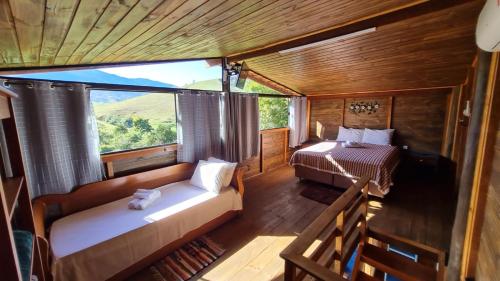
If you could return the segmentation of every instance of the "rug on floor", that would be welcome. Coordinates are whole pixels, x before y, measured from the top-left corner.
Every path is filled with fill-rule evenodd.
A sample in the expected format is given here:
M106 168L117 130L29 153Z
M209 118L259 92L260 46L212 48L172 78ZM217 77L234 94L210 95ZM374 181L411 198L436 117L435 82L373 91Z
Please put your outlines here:
M327 186L308 186L299 194L309 199L328 205L332 204L335 200L341 196L345 190L333 187Z
M183 281L188 280L199 272L204 268L211 264L221 256L222 256L225 250L205 236L199 238L190 242L173 252L169 254L164 258L151 265L150 267L143 270L134 276L131 280L150 281Z

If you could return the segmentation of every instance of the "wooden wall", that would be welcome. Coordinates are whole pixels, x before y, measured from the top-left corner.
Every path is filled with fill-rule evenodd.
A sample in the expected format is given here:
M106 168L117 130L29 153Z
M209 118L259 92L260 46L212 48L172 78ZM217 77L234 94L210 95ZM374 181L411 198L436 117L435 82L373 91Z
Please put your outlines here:
M396 129L396 133L393 141L395 145L408 145L410 150L437 154L441 153L448 97L452 89L441 89L439 90L403 91L393 95L389 93L378 93L373 98L368 93L366 97L358 96L354 98L332 97L315 97L311 98L309 133L311 140L336 139L338 132L338 126L342 125L346 127L379 129L390 128ZM376 113L369 115L365 113L356 114L349 111L349 106L355 101L363 101L368 102L377 101L380 106Z
M500 229L500 152L500 128L499 120L497 119L496 141L495 141L491 167L491 173L488 185L482 230L480 237L480 244L477 256L476 275L475 280L480 281L499 280L497 279L500 275L500 241L499 237Z
M259 156L249 159L243 163L241 163L246 169L244 177L247 178L273 170L286 164L289 158L288 137L289 132L288 128L279 128L277 129L264 130L260 132L261 149Z

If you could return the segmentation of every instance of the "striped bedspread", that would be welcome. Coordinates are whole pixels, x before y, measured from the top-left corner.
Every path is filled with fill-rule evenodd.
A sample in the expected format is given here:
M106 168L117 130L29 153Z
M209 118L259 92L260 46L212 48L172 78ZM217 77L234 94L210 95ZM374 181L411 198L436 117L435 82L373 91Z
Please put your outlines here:
M290 165L295 166L302 166L321 171L357 179L365 174L371 177L371 182L375 184L383 194L387 194L390 187L392 174L399 162L399 153L397 148L393 146L389 146L369 144L364 144L359 148L346 148L342 147L341 142L331 141L326 141L297 151L291 156Z

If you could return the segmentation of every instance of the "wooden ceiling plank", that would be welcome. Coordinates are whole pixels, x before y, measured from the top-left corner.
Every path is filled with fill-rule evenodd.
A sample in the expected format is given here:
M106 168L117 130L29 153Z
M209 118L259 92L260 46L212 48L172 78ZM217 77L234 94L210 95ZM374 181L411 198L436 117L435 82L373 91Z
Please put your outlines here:
M295 16L303 10L306 9L310 9L310 5L317 5L324 4L332 6L332 2L327 0L316 1L312 0L302 1L286 1L284 0L275 2L263 9L256 12L247 17L240 17L246 21L239 21L223 27L221 32L216 32L218 36L209 36L216 40L211 43L224 45L225 53L232 42L237 41L243 44L245 42L245 38L252 37L256 39L265 33L269 26L277 26L272 22L286 15L290 18ZM204 48L209 45L202 39L192 43L190 46L189 50ZM235 35L227 32L227 29L236 30L237 38ZM287 19L286 24L281 26L288 26L288 22L292 20ZM191 51L190 54L195 55ZM305 16L301 18L306 18Z
M248 43L255 45L255 39L260 41L264 39L263 35L271 33L273 35L264 40L269 43L272 43L288 34L301 34L330 26L347 20L353 17L364 17L381 9L385 9L389 6L397 4L390 1L364 1L365 6L361 9L353 9L352 1L328 1L324 2L316 1L305 2L305 1L294 2L288 1L279 5L273 10L267 10L268 14L264 14L265 11L261 11L252 17L247 18L247 20L242 26L233 25L227 30L222 30L222 34L217 34L213 36L223 46L226 53L241 49L248 49ZM211 45L218 43L202 40L200 40L194 45L190 47L188 55L194 55L193 51L201 48L197 47ZM300 29L292 30L293 24L302 26ZM351 10L342 10L346 7L351 7ZM377 8L381 5L380 3L384 4L382 8ZM332 19L332 14L337 15ZM231 32L236 29L236 34ZM286 19L283 24L282 18ZM202 55L209 54L204 52ZM331 23L326 26L325 23ZM243 30L246 32L237 32Z
M275 44L270 46L264 46L248 52L227 56L232 61L238 61L271 53L287 49L321 41L373 27L377 27L389 24L430 13L456 6L471 1L467 0L433 0L414 5L410 5L404 6L399 9L392 9L376 15L344 25L338 26L330 29L293 40Z
M10 6L8 1L0 1L0 57L2 65L22 65L23 63L22 57L17 37L15 30L15 26L14 21L12 17Z
M283 35L283 29L273 28L268 28L268 26L273 26L280 25L279 21L280 17L284 17L288 20L285 21L286 32L298 33L300 29L302 34L305 27L309 30L324 29L324 22L331 18L332 10L338 15L339 21L344 13L348 13L350 17L361 17L366 16L364 9L360 9L353 11L348 9L344 10L344 8L352 7L352 1L336 1L333 10L331 1L327 1L322 3L318 1L313 1L312 4L314 4L311 11L302 11L303 9L288 14L284 13L277 14L273 14L269 21L253 24L251 29L245 28L245 33L236 42L229 39L225 45L227 52L234 52L235 50L242 49L246 50L254 48L256 40L270 45ZM376 11L378 6L383 6L382 9L386 6L383 1L379 1L372 4L370 8ZM302 18L308 18L312 20L307 22L303 22ZM217 37L218 40L224 41L224 37Z
M63 42L63 43L58 51L53 64L58 65L64 65L69 58L87 35L99 18L108 5L111 0L107 0L103 1L80 1L77 9L74 15L69 29Z
M278 1L268 6L264 9L241 19L227 27L215 32L212 36L201 38L192 44L187 49L186 55L204 55L209 53L203 51L215 51L205 46L218 45L223 46L223 49L217 49L216 51L226 53L230 52L235 43L239 49L245 49L244 43L250 38L254 40L261 40L263 34L270 30L280 30L280 37L287 33L297 31L290 31L287 27L289 23L297 20L311 18L314 13L314 22L317 22L317 13L325 10L329 4L331 10L332 2L327 0L321 1L315 1L311 0L305 1ZM310 15L297 18L297 15L304 9L308 9ZM320 9L311 11L311 6L314 7L319 5L326 5ZM166 54L175 56L182 54L180 49L175 52ZM279 23L280 18L286 18L285 23ZM311 24L309 21L303 25L308 26ZM277 40L275 36L272 40ZM277 28L268 28L272 26ZM201 51L201 54L197 53Z
M190 30L186 35L170 41L166 42L167 50L162 53L164 54L156 54L156 56L152 56L152 60L163 55L175 55L175 52L171 53L167 46L171 46L171 50L178 49L187 50L194 47L194 46L205 38L217 36L216 35L218 31L229 26L236 26L240 20L252 14L257 11L263 10L271 4L276 2L276 0L263 0L255 3L251 1L244 1L243 9L239 12L232 9L223 14L227 18L223 19L216 18L207 23L206 28L202 28L205 26L201 26L195 30Z
M66 64L73 65L78 64L84 56L98 44L102 39L106 37L121 20L138 4L138 0L111 0L111 1L95 24L67 61Z
M24 64L31 65L38 65L43 33L43 26L45 7L45 1L41 0L10 0L9 3L14 21L17 38L22 57Z
M166 15L177 8L184 0L162 1L164 0L151 0L146 2L142 1L137 5L133 7L130 11L118 25L114 27L112 31L95 46L84 56L80 59L80 63L100 63L95 58L107 52L112 52L121 46L128 44L127 39L142 34L152 26L161 20Z
M232 0L228 0L218 5L199 17L179 28L169 33L163 33L155 38L153 43L145 44L143 49L135 49L128 52L128 55L135 56L135 58L139 60L150 59L157 53L161 53L167 50L171 47L177 47L172 41L179 39L184 40L187 36L188 33L201 32L198 30L209 28L211 24L214 25L214 19L230 16L226 13L229 11L242 11L237 7L244 7L249 5L250 1ZM162 49L158 47L162 45Z
M117 56L116 60L125 60L129 59L136 60L142 60L144 56L148 57L151 47L155 49L158 48L162 49L163 47L159 42L163 37L168 36L172 34L185 26L197 21L197 19L202 18L213 10L215 10L226 2L225 0L212 0L204 3L204 4L197 7L190 12L183 15L177 20L169 25L165 28L159 32L150 37L145 41L135 48L128 48L128 50Z
M108 35L105 39L113 42L109 47L103 50L96 56L92 60L93 63L97 63L105 61L103 58L106 58L110 56L115 52L128 45L135 39L141 35L147 33L153 27L188 0L175 0L171 1L164 1L159 5L139 22L131 29L124 34L122 34L119 38L116 36L110 36Z
M149 59L154 59L158 56L166 55L170 53L168 50L173 49L186 49L198 42L200 38L213 36L215 32L221 28L232 25L241 18L260 10L272 3L276 0L265 0L256 2L250 1L243 1L234 7L208 20L204 23L194 28L187 26L183 28L181 32L177 31L171 36L167 36L157 43L163 45L165 49L162 51L157 51L150 55ZM178 35L174 37L173 35Z
M60 47L63 42L71 24L75 10L77 9L79 1L77 0L47 0L46 5L42 44L40 54L40 65L50 65L54 63L54 60Z
M206 2L206 0L189 0L174 9L167 15L153 25L149 27L147 31L137 35L135 38L124 45L121 48L117 49L112 53L108 53L108 56L104 58L96 58L91 61L93 62L99 62L104 61L108 62L113 61L118 61L118 58L128 51L133 49L142 48L150 39L183 19L186 14L190 14L191 12L196 10L200 5Z

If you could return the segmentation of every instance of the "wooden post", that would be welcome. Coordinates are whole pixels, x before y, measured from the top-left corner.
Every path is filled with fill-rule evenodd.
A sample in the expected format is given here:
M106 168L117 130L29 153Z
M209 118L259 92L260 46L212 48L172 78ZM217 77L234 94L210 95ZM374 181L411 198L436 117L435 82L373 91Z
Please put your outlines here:
M392 117L393 105L393 101L394 97L392 96L390 96L388 97L387 110L386 128L389 129L390 129L392 125Z
M458 281L460 276L461 266L468 214L471 197L471 192L475 169L479 138L481 131L481 125L483 117L484 105L487 88L491 59L491 53L479 51L478 58L478 63L476 75L475 92L471 118L466 140L463 164L459 185L458 199L452 233L452 238L450 248L450 256L447 271L447 281Z
M345 213L343 210L337 215L336 220L336 228L340 231L341 235L338 235L335 239L335 251L334 255L336 255L336 257L334 257L334 266L333 271L336 273L341 275L341 268L342 264L341 260L343 252L343 237L344 223Z
M294 264L293 264L289 261L285 261L285 268L284 277L284 281L294 281L296 276L296 268Z

